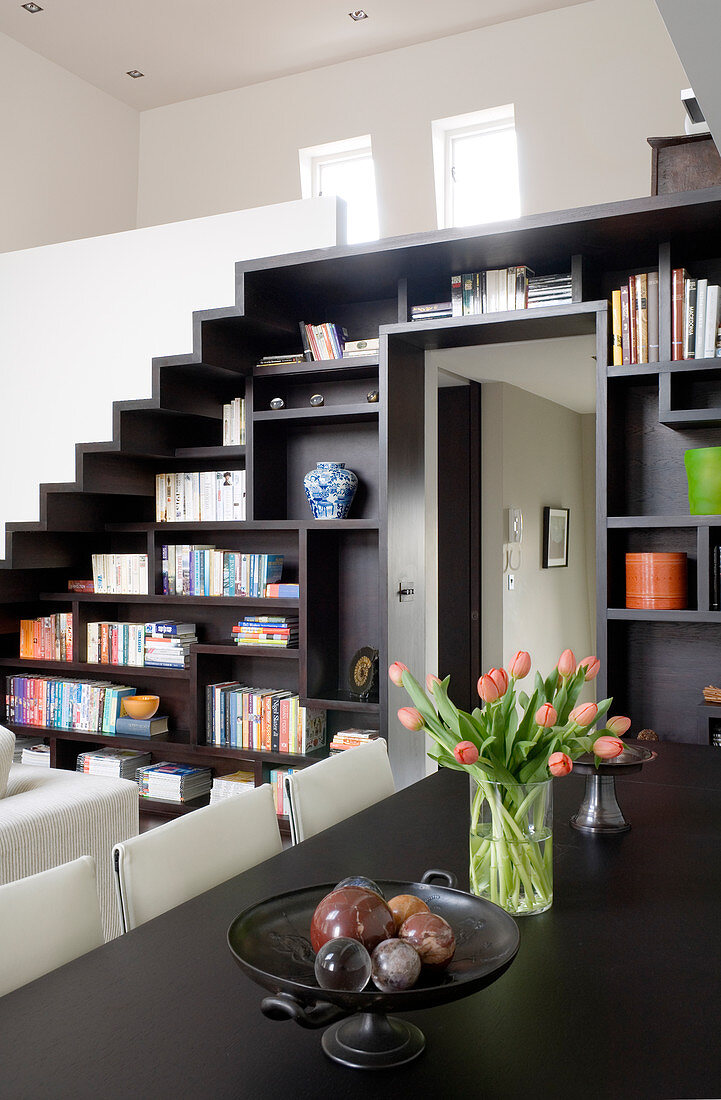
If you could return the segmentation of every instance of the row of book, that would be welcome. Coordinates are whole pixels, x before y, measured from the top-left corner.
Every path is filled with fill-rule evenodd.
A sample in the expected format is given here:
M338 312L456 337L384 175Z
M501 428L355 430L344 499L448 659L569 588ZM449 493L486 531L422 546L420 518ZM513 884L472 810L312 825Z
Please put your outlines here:
M378 730L372 729L348 728L335 733L329 745L330 755L336 755L348 749L357 747L377 739L380 735Z
M514 266L501 269L488 269L482 271L451 275L451 316L475 315L494 312L525 309L528 303L528 282L533 273L527 266Z
M156 475L156 522L196 522L241 521L246 518L246 473L244 469L237 470L180 472L163 473Z
M281 581L284 560L282 555L257 554L226 550L204 545L179 544L162 546L162 589L164 595L251 597L256 598L265 596L267 587Z
M93 590L97 594L149 594L148 554L131 554L103 553L92 555Z
M300 705L299 697L288 690L254 687L234 681L209 684L206 688L206 744L216 746L267 752L308 753L326 745L325 711L310 709Z
M672 270L672 297L671 304L672 326L672 360L681 360L721 357L721 348L719 340L719 328L721 309L721 291L718 285L712 284L705 278L692 278L684 268Z
M268 779L273 796L276 812L280 816L288 816L289 812L285 787L285 779L286 775L293 774L294 770L292 767L284 767L270 770Z
M297 648L299 632L297 616L247 616L232 628L232 640L239 646L251 646L285 648Z
M314 361L343 358L347 332L343 327L327 321L317 325L299 322L304 351L307 359Z
M612 312L612 361L614 365L626 365L659 362L659 276L657 271L631 275L626 284L611 293Z
M222 434L222 446L244 446L246 442L246 422L245 399L242 397L238 397L223 405Z
M73 661L73 630L72 613L64 612L27 620L20 620L20 657L41 660Z
M123 697L136 693L136 688L102 681L78 680L55 677L12 675L6 677L6 714L9 722L19 725L46 728L68 729L112 734L116 732L116 722L120 715Z

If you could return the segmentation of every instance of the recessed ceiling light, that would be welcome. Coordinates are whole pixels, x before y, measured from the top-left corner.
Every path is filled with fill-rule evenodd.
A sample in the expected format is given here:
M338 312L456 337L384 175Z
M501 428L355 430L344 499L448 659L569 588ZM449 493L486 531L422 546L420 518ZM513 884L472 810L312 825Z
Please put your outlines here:
M144 74L137 70L130 70L125 74L134 79L140 78L144 76Z
M349 16L352 20L357 21L363 20L368 18L367 13L362 9L357 9L357 10L350 12Z
M43 8L36 4L31 2L31 3L22 4L21 6L27 11L32 14L38 13L44 10Z

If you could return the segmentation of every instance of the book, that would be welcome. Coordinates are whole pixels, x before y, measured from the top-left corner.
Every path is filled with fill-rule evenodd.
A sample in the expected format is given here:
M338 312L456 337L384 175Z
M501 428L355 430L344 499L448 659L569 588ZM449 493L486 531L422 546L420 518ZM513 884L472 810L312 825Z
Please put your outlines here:
M346 341L343 350L343 357L348 357L354 355L370 355L379 352L380 339L377 337L353 341Z
M636 338L637 342L637 363L648 363L648 316L647 297L648 279L647 274L643 273L635 275Z
M78 593L88 593L92 594L95 591L93 582L90 578L89 580L68 580L67 585L68 591Z
M717 284L708 285L707 294L703 358L713 358L716 353L716 342L720 319L721 297L721 289Z
M621 291L620 289L612 291L612 364L618 366L623 364L622 339L621 304Z
M648 312L648 363L659 362L659 278L658 271L648 272L648 288L647 292Z
M684 359L684 289L687 276L685 269L678 268L672 270L672 298L671 302L672 338L672 360L676 361Z
M704 278L697 279L696 298L696 305L695 328L696 335L695 346L695 358L704 358L705 328L707 302L708 280Z
M620 288L621 310L622 365L628 365L632 362L631 355L630 322L630 308L629 289L627 285Z
M149 719L140 719L121 714L116 720L115 727L115 735L123 735L143 737L157 736L168 731L169 721L167 716L156 715Z
M265 585L265 596L272 598L298 598L300 594L299 589L299 584L295 583L280 583L276 582Z
M683 321L683 360L695 358L695 329L697 294L697 279L690 277L685 280L683 304L684 308Z

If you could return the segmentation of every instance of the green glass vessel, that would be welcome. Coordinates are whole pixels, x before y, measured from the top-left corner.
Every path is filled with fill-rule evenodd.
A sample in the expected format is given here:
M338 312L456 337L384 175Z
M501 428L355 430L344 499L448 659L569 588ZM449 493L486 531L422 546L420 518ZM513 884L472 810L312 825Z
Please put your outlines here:
M721 447L693 448L685 452L684 459L687 476L690 513L694 515L721 515Z

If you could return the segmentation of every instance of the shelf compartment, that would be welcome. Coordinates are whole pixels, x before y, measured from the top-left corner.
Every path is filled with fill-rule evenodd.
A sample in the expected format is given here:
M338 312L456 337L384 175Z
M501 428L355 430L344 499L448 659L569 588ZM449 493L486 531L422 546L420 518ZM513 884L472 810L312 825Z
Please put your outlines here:
M661 423L676 429L709 426L718 427L721 423L721 362L714 360L691 360L694 369L681 373L664 373L659 376L659 419ZM714 365L700 370L698 365L705 362Z
M721 614L712 622L707 618L709 613L697 613L676 621L665 617L683 612L625 612L620 609L618 619L611 618L608 624L608 694L613 697L612 714L626 714L632 719L631 736L643 728L651 728L664 740L699 743L698 703L703 687L718 680L719 625ZM630 618L641 614L647 615L646 619Z
M300 519L315 524L305 494L303 480L306 474L314 469L319 461L341 461L358 476L358 487L350 510L352 519L376 520L380 512L378 422L377 411L371 420L366 418L335 424L307 418L302 423L291 420L266 419L254 422L255 453L254 480L255 520L266 521L287 517Z
M306 635L307 639L306 693L310 705L362 712L365 707L378 709L378 702L360 703L349 695L348 672L353 654L362 647L380 648L379 540L376 532L343 532L309 530L307 536Z
M625 554L630 553L686 553L688 566L687 577L687 609L667 612L673 616L695 614L698 607L707 607L707 601L699 600L698 574L699 560L703 558L703 542L708 543L708 533L695 526L688 525L674 526L654 524L635 527L611 528L608 533L608 600L610 607L625 611L626 595ZM667 613L663 611L651 611L652 616ZM645 610L640 610L640 615L646 615Z

